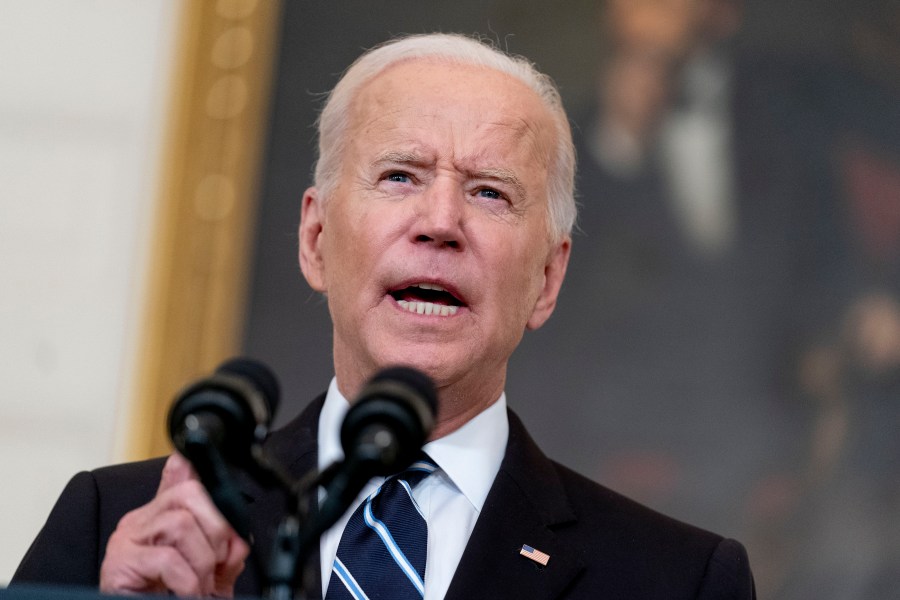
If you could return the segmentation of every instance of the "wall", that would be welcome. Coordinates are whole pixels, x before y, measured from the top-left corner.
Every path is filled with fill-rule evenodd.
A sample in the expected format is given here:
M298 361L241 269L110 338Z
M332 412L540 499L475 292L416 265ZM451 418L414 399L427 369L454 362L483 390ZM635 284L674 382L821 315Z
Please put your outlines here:
M50 0L3 0L0 23L0 258L0 445L0 471L4 476L4 491L0 496L0 585L7 582L67 480L74 472L124 459L127 413L138 336L158 170L179 4L166 0L61 2Z

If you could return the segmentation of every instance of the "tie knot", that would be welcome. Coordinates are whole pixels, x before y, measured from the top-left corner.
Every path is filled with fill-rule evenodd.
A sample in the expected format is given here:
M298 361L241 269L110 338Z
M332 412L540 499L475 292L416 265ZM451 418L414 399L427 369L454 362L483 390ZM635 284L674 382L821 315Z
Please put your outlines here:
M407 482L411 487L415 487L419 483L428 476L435 472L438 468L436 464L425 452L420 454L419 458L403 471L392 477Z

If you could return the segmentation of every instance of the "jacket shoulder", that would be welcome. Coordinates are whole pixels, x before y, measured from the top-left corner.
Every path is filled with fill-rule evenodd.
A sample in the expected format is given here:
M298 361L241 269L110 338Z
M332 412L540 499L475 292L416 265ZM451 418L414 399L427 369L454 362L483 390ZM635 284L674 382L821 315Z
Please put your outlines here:
M585 576L588 580L595 576L606 578L617 572L622 578L622 592L628 591L628 597L669 598L722 598L749 599L755 597L753 581L745 549L740 543L662 514L587 478L558 463L552 462L567 496L575 519L572 523L560 525L557 534L584 548L582 556L587 566Z

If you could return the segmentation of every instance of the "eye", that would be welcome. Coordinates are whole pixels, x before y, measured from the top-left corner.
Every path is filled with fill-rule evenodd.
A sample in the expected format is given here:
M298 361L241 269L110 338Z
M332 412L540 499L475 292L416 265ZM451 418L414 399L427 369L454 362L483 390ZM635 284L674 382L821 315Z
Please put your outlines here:
M385 175L385 180L398 183L408 183L411 181L411 177L407 173L399 172L392 172Z
M489 199L498 200L503 199L503 194L500 192L491 188L482 188L477 190L477 194L481 197Z

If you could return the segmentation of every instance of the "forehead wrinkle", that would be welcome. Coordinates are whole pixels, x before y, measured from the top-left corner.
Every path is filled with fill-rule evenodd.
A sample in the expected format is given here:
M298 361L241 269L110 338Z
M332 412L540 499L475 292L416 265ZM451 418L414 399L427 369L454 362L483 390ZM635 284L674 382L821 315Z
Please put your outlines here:
M546 127L542 120L525 118L517 115L512 121L492 121L484 123L486 127L509 131L513 137L516 146L525 149L534 158L541 162L545 161L547 156L552 150L553 144L551 140L553 135L552 130L548 132ZM551 139L547 138L543 133L550 133Z
M495 127L501 129L509 130L518 138L530 137L535 140L539 139L539 124L535 122L536 120L517 115L510 115L504 120L497 120L485 121L483 125L487 128Z
M367 136L376 135L383 135L392 131L403 128L402 123L397 121L396 117L404 115L404 108L387 98L382 94L376 94L365 88L360 93L357 101L352 103L350 116L348 120L347 133L357 139Z
M396 150L388 150L378 154L372 163L374 165L379 165L387 163L391 163L406 164L420 166L432 164L433 160L427 159L424 154L416 151Z

